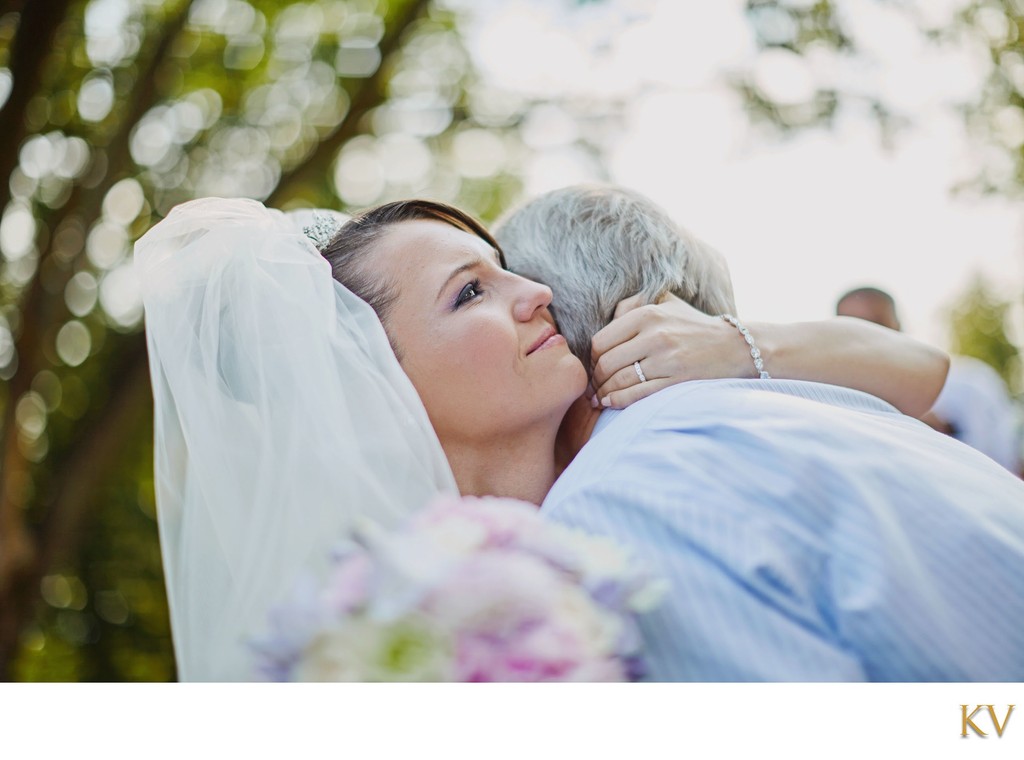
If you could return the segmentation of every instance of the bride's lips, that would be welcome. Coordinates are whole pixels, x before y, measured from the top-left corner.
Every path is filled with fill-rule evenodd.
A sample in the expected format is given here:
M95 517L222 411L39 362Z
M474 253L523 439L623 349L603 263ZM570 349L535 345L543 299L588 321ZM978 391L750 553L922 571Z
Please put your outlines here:
M545 348L565 342L563 336L561 336L553 326L548 326L543 331L527 352L528 355Z

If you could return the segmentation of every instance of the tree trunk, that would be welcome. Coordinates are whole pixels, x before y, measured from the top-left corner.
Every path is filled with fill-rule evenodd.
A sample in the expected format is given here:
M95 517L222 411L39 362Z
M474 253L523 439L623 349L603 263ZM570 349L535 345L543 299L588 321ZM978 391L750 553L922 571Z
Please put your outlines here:
M138 419L139 414L151 410L145 334L107 338L119 341L120 366L108 374L116 379L105 407L66 451L53 501L46 510L37 535L33 535L25 525L24 506L17 498L18 472L27 472L27 463L18 451L14 406L42 365L40 339L49 320L44 319L48 298L37 274L23 298L23 331L17 341L20 368L10 383L0 437L2 460L0 499L0 680L9 680L21 632L31 616L40 580L57 563L69 563L74 557L101 484L122 453L127 431ZM68 202L52 219L52 228L76 215L87 224L96 216L107 189L126 175L131 165L128 143L132 127L161 97L156 79L174 39L184 26L190 2L186 2L164 28L130 96L132 105L107 149L108 166L102 183L90 189L76 186ZM340 147L359 131L361 118L382 101L388 64L401 46L404 33L429 5L430 0L410 0L390 23L380 46L382 63L377 72L362 81L351 95L351 107L341 125L317 147L303 163L284 174L266 204L279 205L295 193L296 188L325 167ZM24 109L35 90L31 88L21 107L0 110L0 136L14 135L13 128L24 121ZM49 36L54 33L70 1L61 0L59 12L53 11L53 4L29 1L27 7L35 7L34 21L42 14L50 19ZM0 177L8 177L17 164L18 151L0 157ZM34 65L37 73L45 57L40 54ZM22 67L27 71L33 66L27 61Z
M96 494L122 454L128 431L136 428L141 414L149 410L150 389L144 334L125 336L121 360L113 376L118 379L110 390L110 400L83 429L70 450L70 454L62 464L53 499L34 544L36 548L30 561L22 566L5 589L0 590L0 680L9 680L11 664L17 652L21 630L30 618L41 578L54 566L73 564L85 523L96 505Z
M71 0L25 0L20 3L4 3L4 10L20 10L18 27L11 46L9 68L12 79L12 89L6 102L0 110L0 145L6 146L0 155L0 214L10 200L9 178L19 160L19 146L27 135L25 121L26 108L42 84L42 73L47 56L52 54L54 37L71 4Z

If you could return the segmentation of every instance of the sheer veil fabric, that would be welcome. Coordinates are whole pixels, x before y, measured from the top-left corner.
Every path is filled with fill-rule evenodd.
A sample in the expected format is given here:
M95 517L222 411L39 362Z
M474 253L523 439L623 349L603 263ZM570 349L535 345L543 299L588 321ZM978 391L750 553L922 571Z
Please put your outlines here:
M323 574L332 546L364 518L390 526L440 493L457 493L454 478L418 395L401 369L373 309L332 279L329 265L301 231L302 218L291 217L250 200L208 198L181 204L136 243L135 260L142 286L155 414L155 474L159 528L179 677L182 681L243 681L255 678L247 642L265 629L269 609L306 573Z

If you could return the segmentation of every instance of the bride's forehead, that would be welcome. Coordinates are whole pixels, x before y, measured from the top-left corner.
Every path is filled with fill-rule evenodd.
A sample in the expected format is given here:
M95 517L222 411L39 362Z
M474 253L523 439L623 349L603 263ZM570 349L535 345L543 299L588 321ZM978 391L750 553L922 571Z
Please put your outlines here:
M391 264L403 269L409 268L420 269L427 267L446 267L454 261L462 262L469 256L482 256L490 259L496 256L491 246L478 236L440 220L412 220L395 224L382 239L379 252L384 254Z

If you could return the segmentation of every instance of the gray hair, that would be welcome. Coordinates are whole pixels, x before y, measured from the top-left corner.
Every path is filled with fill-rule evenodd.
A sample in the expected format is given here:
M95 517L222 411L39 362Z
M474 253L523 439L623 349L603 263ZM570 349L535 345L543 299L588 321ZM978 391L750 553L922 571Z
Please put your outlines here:
M709 315L735 311L731 279L723 256L674 223L665 211L640 194L625 189L607 186L581 185L551 191L516 208L498 222L495 235L513 272L550 286L554 294L552 310L572 352L589 367L592 336L611 321L617 302L639 293L644 303L654 303L669 291Z

